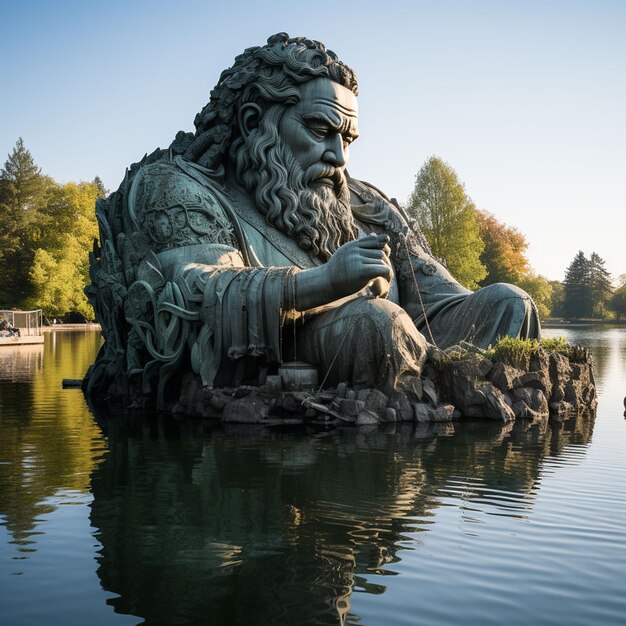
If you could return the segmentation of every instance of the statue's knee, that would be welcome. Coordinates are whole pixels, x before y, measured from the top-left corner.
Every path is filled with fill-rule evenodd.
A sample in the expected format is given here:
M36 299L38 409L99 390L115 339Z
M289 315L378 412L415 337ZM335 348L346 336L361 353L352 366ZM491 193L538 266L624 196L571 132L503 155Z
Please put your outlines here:
M390 334L392 329L399 324L406 323L407 320L412 323L408 315L400 306L390 301L380 298L365 298L357 301L357 314L360 316L361 320L386 335Z
M536 306L531 296L525 291L517 286L505 283L497 283L484 288L484 290L488 290L495 310L500 311L498 315L501 321L505 321L507 326L503 333L508 335L526 337L540 337L540 327L539 318Z
M375 333L382 339L385 345L392 345L409 341L416 347L425 352L426 348L426 341L418 330L410 317L402 307L390 301L379 298L373 299L363 299L358 306L359 322L357 332L371 336Z
M522 306L526 307L528 303L532 301L532 299L526 291L514 285L506 283L495 283L485 287L480 290L491 299L495 301L501 301L504 305L514 307Z

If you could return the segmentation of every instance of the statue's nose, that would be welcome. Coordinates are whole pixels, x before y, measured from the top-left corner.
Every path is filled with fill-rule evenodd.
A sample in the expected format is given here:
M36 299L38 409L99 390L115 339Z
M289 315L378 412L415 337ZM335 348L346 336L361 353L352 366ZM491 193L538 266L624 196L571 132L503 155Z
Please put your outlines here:
M338 133L328 140L328 144L323 157L326 162L338 167L344 167L347 162L347 156L344 148L343 139L341 135Z

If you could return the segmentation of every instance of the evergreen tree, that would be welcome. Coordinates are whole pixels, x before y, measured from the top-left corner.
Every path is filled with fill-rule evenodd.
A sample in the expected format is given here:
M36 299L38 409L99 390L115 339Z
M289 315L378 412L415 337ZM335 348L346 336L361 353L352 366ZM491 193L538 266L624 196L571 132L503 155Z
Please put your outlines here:
M590 262L580 250L567 268L564 283L563 315L566 317L577 318L588 317L592 315L593 310L589 286L589 278Z
M592 314L600 317L604 317L604 309L607 302L610 298L613 291L610 274L605 267L605 262L597 253L592 252L589 262L589 294L592 310Z
M469 288L476 288L478 284L488 273L479 258L485 247L479 232L476 207L466 193L455 171L441 159L433 156L424 165L416 176L416 183L407 207L409 214L416 219L422 229L435 256L444 260L448 268L458 281Z
M2 201L12 207L26 210L37 205L37 201L40 197L45 185L44 179L30 152L26 148L20 136L0 173L0 180L2 180Z
M104 187L104 184L102 180L99 176L95 176L94 180L92 181L95 186L97 187L98 191L98 197L102 198L106 198L109 194L109 190Z
M9 307L23 307L25 301L31 293L32 285L29 279L29 271L32 264L34 250L45 232L47 221L42 214L48 195L54 184L48 177L42 175L31 154L25 146L23 141L20 137L0 172L0 265L3 269L3 279L0 283L0 306Z

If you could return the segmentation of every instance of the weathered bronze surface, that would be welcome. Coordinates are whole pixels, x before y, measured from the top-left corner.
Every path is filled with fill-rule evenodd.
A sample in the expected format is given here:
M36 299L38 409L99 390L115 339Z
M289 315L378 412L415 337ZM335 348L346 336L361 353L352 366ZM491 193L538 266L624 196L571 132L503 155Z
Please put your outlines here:
M106 339L103 348L86 381L89 394L127 396L139 404L153 397L162 408L177 402L191 374L204 389L257 385L280 390L279 367L286 362L302 361L317 369L320 385L375 389L390 397L396 390L415 389L431 344L443 350L464 341L483 348L502 336L537 337L540 325L532 298L513 285L497 284L472 293L460 285L434 257L417 225L380 190L349 175L346 169L353 142L359 137L356 74L321 43L280 33L270 38L266 45L245 50L221 76L207 104L195 118L196 133L179 132L168 150L158 150L131 167L118 191L97 204L101 241L92 254L90 297Z

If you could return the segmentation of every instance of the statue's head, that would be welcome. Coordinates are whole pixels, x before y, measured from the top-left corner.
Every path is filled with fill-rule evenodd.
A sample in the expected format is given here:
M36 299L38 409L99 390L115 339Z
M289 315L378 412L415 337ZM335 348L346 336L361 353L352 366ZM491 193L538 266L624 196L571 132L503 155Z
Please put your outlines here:
M241 186L254 198L257 207L271 224L297 239L301 246L327 259L338 246L355 236L345 174L349 145L357 136L357 82L354 72L321 43L303 38L290 38L284 32L269 38L267 45L248 49L236 59L233 66L223 72L209 102L195 118L196 134L185 152L185 157L213 170L224 169L232 173Z

